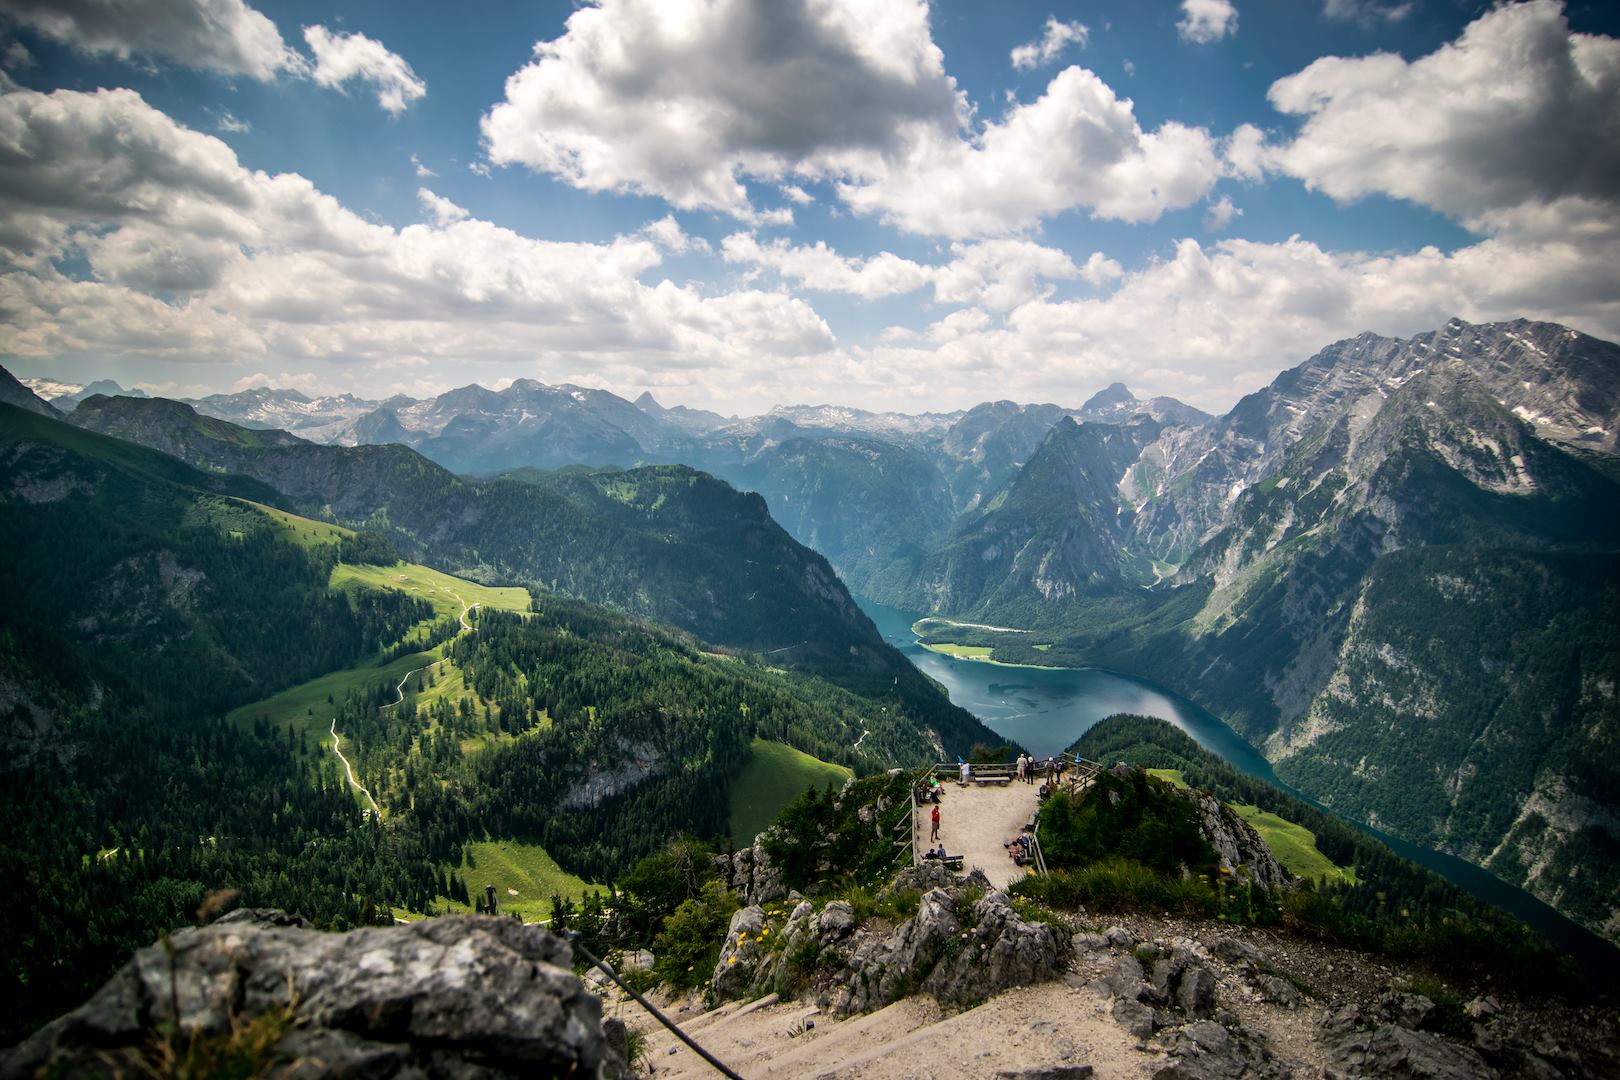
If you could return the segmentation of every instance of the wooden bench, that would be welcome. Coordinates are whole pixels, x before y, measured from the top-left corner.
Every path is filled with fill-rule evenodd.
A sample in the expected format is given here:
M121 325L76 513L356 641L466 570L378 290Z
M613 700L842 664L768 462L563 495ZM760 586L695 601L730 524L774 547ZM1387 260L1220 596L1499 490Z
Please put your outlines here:
M964 855L946 855L941 858L922 858L921 863L943 863L948 870L960 872L964 867Z
M980 785L987 785L991 784L1000 785L1010 784L1013 778L1009 776L974 776L973 781Z

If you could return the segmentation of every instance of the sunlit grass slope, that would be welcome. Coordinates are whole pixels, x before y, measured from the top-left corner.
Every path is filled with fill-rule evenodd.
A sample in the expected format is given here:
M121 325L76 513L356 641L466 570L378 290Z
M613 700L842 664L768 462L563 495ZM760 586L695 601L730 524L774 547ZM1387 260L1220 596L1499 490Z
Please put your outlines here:
M781 743L755 738L752 743L752 756L732 784L730 807L731 832L734 842L740 846L752 843L755 836L773 822L784 807L806 789L823 786L830 782L840 785L853 774L848 767L826 762Z

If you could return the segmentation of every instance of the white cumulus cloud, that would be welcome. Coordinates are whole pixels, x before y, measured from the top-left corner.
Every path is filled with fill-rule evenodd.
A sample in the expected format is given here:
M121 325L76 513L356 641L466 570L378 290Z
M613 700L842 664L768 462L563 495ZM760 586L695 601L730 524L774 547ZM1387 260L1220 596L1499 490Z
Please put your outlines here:
M762 244L752 233L737 233L724 238L721 247L725 261L770 269L813 290L848 294L874 299L912 292L926 285L932 279L929 268L886 252L866 259L842 257L821 240L811 245L794 246L782 238Z
M426 85L403 58L386 48L383 44L360 33L332 32L320 24L304 27L304 36L316 59L312 76L318 85L338 89L354 79L369 84L376 94L379 107L396 115L404 111L410 104L426 95Z
M194 68L268 81L283 73L301 73L307 65L302 56L287 46L272 20L240 0L14 0L0 0L0 10L44 35L88 53L128 59L135 56L172 61Z
M1053 62L1070 44L1085 45L1089 35L1089 29L1077 21L1067 22L1058 20L1055 16L1048 16L1041 40L1017 46L1011 51L1010 58L1013 68L1020 70L1030 70Z
M1236 33L1238 13L1232 0L1182 0L1183 17L1177 24L1178 33L1184 40L1199 44L1206 44Z
M0 293L0 354L37 358L71 355L159 358L202 364L251 362L254 367L377 364L391 369L423 360L445 365L487 360L509 367L542 363L559 376L635 382L676 372L703 392L755 381L768 394L794 361L835 351L831 329L807 303L784 293L755 290L711 291L657 277L661 248L645 236L621 236L600 244L538 240L482 220L427 189L418 196L428 221L399 228L369 222L298 175L247 170L222 140L178 125L131 90L41 93L12 86L0 93ZM62 260L82 261L89 273L72 277L58 269Z
M1205 214L1204 223L1206 230L1213 232L1225 231L1235 219L1242 216L1243 211L1234 204L1229 196L1223 195L1220 199L1209 206Z
M856 212L877 215L908 231L951 236L990 234L1027 228L1043 218L1081 207L1096 217L1131 222L1148 221L1202 199L1222 172L1215 141L1206 130L1169 121L1148 132L1136 120L1132 103L1119 98L1093 71L1071 66L1054 77L1039 100L1014 106L1002 120L989 123L970 140L939 132L917 139L903 155L872 162L869 173L840 184L840 195Z
M716 209L753 225L781 221L786 208L761 212L751 202L748 182L769 182L798 204L798 180L827 180L849 208L919 233L960 238L1018 231L1075 208L1114 220L1145 221L1200 200L1221 171L1214 141L1207 131L1171 121L1144 131L1131 106L1092 72L1074 66L1057 74L1033 103L1010 102L1000 117L980 122L944 68L923 0L603 0L570 15L564 35L537 45L535 59L508 79L504 98L482 118L488 160L547 172L585 190L653 194L679 209ZM1082 40L1084 27L1054 20L1034 55Z
M1271 151L1270 164L1343 202L1381 193L1430 207L1461 221L1483 225L1485 216L1519 206L1527 210L1565 198L1593 199L1612 220L1620 213L1620 40L1570 32L1559 2L1533 0L1491 9L1468 26L1457 40L1413 61L1386 52L1354 59L1326 57L1273 84L1268 97L1278 110L1304 119L1297 136Z
M549 172L584 190L633 192L658 196L680 209L712 209L745 216L750 208L744 178L778 181L795 171L818 172L841 155L853 152L888 153L900 144L906 125L917 123L953 130L958 118L959 96L928 31L928 9L920 0L603 0L573 12L561 37L535 45L535 59L507 80L504 99L483 118L482 129L490 161Z

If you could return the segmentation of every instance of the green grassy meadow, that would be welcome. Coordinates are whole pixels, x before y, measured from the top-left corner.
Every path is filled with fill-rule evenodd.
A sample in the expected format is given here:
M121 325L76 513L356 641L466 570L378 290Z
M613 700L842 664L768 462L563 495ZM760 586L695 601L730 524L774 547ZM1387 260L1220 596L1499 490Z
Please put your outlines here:
M1186 789L1190 786L1185 779L1181 769L1151 768L1147 770L1149 774L1169 782L1178 788Z
M1302 826L1248 804L1228 804L1259 832L1284 868L1297 877L1335 881L1353 884L1357 881L1353 868L1338 867L1316 848L1314 833Z
M928 650L947 655L960 659L984 660L989 659L994 650L992 646L976 646L951 643L920 643Z
M463 603L523 613L529 610L530 598L526 589L519 587L491 587L447 574L418 564L399 563L392 566L377 566L341 564L334 569L330 584L333 589L352 588L393 589L417 596L433 604L436 618L459 617Z
M269 506L243 499L236 501L257 510L286 528L295 542L306 548L337 544L341 540L355 536L353 531L336 525L307 518Z
M555 893L577 901L592 885L562 869L544 848L537 844L508 840L471 843L461 866L456 872L473 896L482 896L486 884L495 884L499 909L507 913L516 913L526 922L535 922L550 917L549 897ZM471 910L458 903L441 900L441 905L456 911Z
M229 722L245 724L264 716L276 727L294 726L324 747L329 744L332 705L354 692L381 682L397 684L411 671L441 661L445 650L440 647L411 653L390 660L381 652L350 668L330 672L261 701L239 707L228 715ZM334 568L328 585L333 589L390 589L410 593L432 604L433 618L412 628L403 640L425 637L431 622L461 616L463 603L521 612L530 610L530 594L521 587L489 587L416 564L400 563L388 567L339 564ZM288 529L294 542L307 546L335 543L351 531L244 500L232 500L237 506L250 507L275 519ZM449 665L441 665L435 673L440 683L429 692L436 697L460 688L461 678Z
M379 656L357 666L329 673L285 690L267 699L239 707L226 715L229 723L250 724L257 718L265 716L274 727L284 728L290 725L299 730L307 731L309 738L325 746L330 743L330 723L335 711L334 703L341 701L350 693L380 682L396 684L411 670L433 663L440 658L440 648L405 655L393 660L385 660Z
M731 836L737 845L751 844L757 834L771 824L783 808L803 791L832 782L840 785L854 773L847 767L826 762L780 743L754 738L750 759L732 784L730 803Z

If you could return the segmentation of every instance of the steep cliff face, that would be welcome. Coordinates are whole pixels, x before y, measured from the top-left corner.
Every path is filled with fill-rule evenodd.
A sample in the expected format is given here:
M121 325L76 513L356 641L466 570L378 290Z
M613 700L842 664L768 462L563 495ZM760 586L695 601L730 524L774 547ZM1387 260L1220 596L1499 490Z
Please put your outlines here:
M925 541L947 530L954 516L951 494L939 467L921 451L871 439L837 436L818 439L797 438L761 446L741 462L722 468L722 474L741 488L758 491L766 498L773 518L802 543L827 557L853 591L881 597L888 583L909 578L923 554Z
M1297 446L1329 418L1341 415L1358 432L1407 381L1426 372L1458 363L1465 367L1485 396L1528 425L1538 437L1569 449L1613 455L1620 430L1620 347L1557 325L1524 321L1475 326L1455 319L1439 330L1403 340L1369 334L1334 343L1237 404L1229 413L1201 429L1171 431L1143 452L1141 467L1133 472L1128 490L1141 506L1135 530L1137 541L1159 556L1177 562L1225 525L1239 494L1272 475Z

